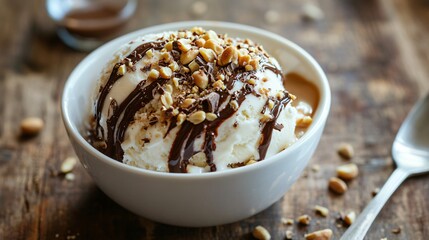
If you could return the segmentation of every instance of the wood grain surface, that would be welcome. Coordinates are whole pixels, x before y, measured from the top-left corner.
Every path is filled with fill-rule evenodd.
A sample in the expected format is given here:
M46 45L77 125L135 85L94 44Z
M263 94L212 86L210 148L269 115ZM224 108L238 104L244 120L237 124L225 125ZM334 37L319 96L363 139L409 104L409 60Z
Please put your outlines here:
M264 225L275 239L284 239L286 230L293 230L295 239L302 239L305 233L329 227L334 231L333 239L338 239L347 228L338 224L337 218L340 212L354 211L358 214L371 199L371 190L382 186L394 168L390 153L391 144L401 123L415 101L429 91L429 0L331 0L309 1L295 0L245 1L207 1L208 11L200 16L191 11L194 1L143 0L139 2L137 14L120 32L124 33L145 27L174 21L199 19L237 22L263 28L281 35L297 43L310 52L321 64L329 78L333 99L331 111L323 137L316 152L304 174L281 200L257 215L236 223L208 228L183 228L159 224L135 215L120 207L101 192L80 165L74 171L76 180L68 181L57 174L61 164L65 158L74 154L62 124L59 105L62 88L70 72L87 54L67 48L55 35L55 27L46 14L44 1L0 0L0 235L0 239L252 239L251 232L256 225ZM366 239L429 239L429 175L408 179L396 192L384 208L371 228ZM335 167L346 162L335 153L340 142L348 142L354 146L356 154L352 161L359 166L360 176L349 184L349 191L341 197L327 190L327 180L335 174ZM37 137L26 139L19 136L19 121L28 116L38 116L45 120L45 128ZM324 17L321 21L303 21L301 11L304 2L311 2L323 9ZM313 218L310 226L282 225L281 217L295 218L304 213ZM330 209L329 217L323 218L314 213L313 205L321 205ZM265 18L266 13L271 10L278 14L279 18ZM318 172L310 170L313 165L321 166ZM402 229L399 235L391 232L396 228Z

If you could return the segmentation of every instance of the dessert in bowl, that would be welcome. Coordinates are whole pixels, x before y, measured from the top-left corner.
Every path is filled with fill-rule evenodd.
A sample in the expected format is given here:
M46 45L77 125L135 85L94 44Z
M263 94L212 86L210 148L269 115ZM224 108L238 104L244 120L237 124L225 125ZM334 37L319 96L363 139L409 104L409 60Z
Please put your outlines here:
M104 45L92 53L79 64L70 76L63 91L62 110L66 128L79 159L101 190L118 203L133 212L150 219L164 223L183 226L211 226L237 221L261 211L280 199L299 176L313 154L320 139L329 110L330 102L330 91L326 77L317 62L298 46L279 36L259 29L242 25L220 22L180 22L152 27L128 34ZM307 107L291 106L295 96L288 92L288 81L306 81L317 88L315 109L306 112ZM305 133L295 126L304 119L313 119ZM215 39L222 49L205 44Z

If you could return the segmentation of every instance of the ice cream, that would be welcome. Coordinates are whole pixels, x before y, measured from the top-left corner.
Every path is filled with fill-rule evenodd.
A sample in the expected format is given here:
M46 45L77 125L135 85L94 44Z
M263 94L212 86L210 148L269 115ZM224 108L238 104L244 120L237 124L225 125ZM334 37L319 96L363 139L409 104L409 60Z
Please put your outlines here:
M276 154L295 142L297 138L295 131L297 123L302 127L311 123L311 111L298 110L289 103L296 98L283 87L283 75L279 64L259 45L248 39L238 39L218 34L213 31L196 27L189 30L162 33L143 36L122 46L112 57L100 77L99 85L94 94L90 135L89 140L95 147L108 156L127 164L146 169L164 172L206 172L221 171L254 163Z

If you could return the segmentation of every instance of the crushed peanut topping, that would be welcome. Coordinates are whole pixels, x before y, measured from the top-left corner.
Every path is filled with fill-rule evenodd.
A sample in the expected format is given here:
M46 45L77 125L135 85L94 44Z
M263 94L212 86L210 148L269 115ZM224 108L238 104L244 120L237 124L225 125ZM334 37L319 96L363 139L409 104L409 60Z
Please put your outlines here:
M181 125L186 119L186 114L182 113L179 113L177 116L177 122L176 120L177 125Z
M159 71L155 69L151 69L149 73L148 78L152 79L156 79L159 78Z
M195 112L188 117L188 121L189 121L194 124L198 124L202 122L206 119L206 115L205 112L200 110L200 111Z
M206 113L206 119L209 121L213 121L219 117L215 114L213 113Z
M141 69L149 81L162 80L166 82L159 89L162 115L155 121L164 121L174 116L177 126L186 121L196 124L206 121L215 121L219 116L215 110L203 109L202 102L213 92L220 94L231 93L235 86L231 80L244 75L240 80L247 87L250 94L258 95L263 94L266 98L271 90L259 85L267 81L267 78L261 79L251 71L265 71L264 66L275 67L268 54L261 46L248 39L231 38L224 34L219 34L212 30L206 30L200 27L194 27L188 30L180 30L176 33L171 33L158 39L160 46L151 48L144 53L145 61L151 62ZM123 60L118 69L118 74L123 75L130 69L128 65L133 62L128 58ZM235 112L239 108L242 100L234 97L229 100L229 105ZM270 98L267 105L268 109L272 110L278 102L275 98ZM263 122L270 121L274 116L266 112L261 118ZM275 97L279 99L284 98L286 92L280 91Z
M161 94L161 103L167 108L171 107L173 103L172 97L170 93L169 92L165 92L162 96Z
M184 108L188 108L189 107L197 100L189 98L188 98L186 99L182 102L182 103L180 107Z
M118 75L124 75L126 72L126 67L123 63L118 69L117 71Z
M232 100L231 102L230 100L230 105L232 109L237 110L239 106L237 101L236 100Z
M305 128L310 126L312 122L312 118L309 116L304 116L304 117L297 119L296 124L297 127L301 127Z

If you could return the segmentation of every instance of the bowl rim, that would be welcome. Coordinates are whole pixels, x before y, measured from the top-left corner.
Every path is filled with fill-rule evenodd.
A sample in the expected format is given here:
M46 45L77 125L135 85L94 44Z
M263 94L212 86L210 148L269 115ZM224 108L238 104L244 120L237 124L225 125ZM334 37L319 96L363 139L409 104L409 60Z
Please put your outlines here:
M277 34L255 27L242 24L218 21L183 21L157 25L137 30L114 39L106 43L92 52L82 60L73 70L66 81L61 96L61 113L64 124L68 132L69 138L73 138L82 148L99 161L130 173L168 179L181 180L209 179L241 174L254 171L264 168L276 161L280 161L296 149L301 147L313 137L319 128L323 128L329 113L331 102L331 92L327 78L321 67L314 58L301 47L289 40ZM181 29L193 27L193 26L220 28L250 32L254 34L263 35L267 38L280 42L295 51L308 62L316 71L317 78L321 80L320 93L320 99L313 123L304 135L289 147L281 152L263 160L255 164L223 171L206 173L181 173L159 172L140 168L128 165L118 161L103 154L86 141L77 128L72 122L69 113L66 108L68 104L67 97L69 93L70 85L74 82L78 81L81 70L87 64L94 60L98 54L108 48L121 42L125 43L142 35L167 31L174 29Z

